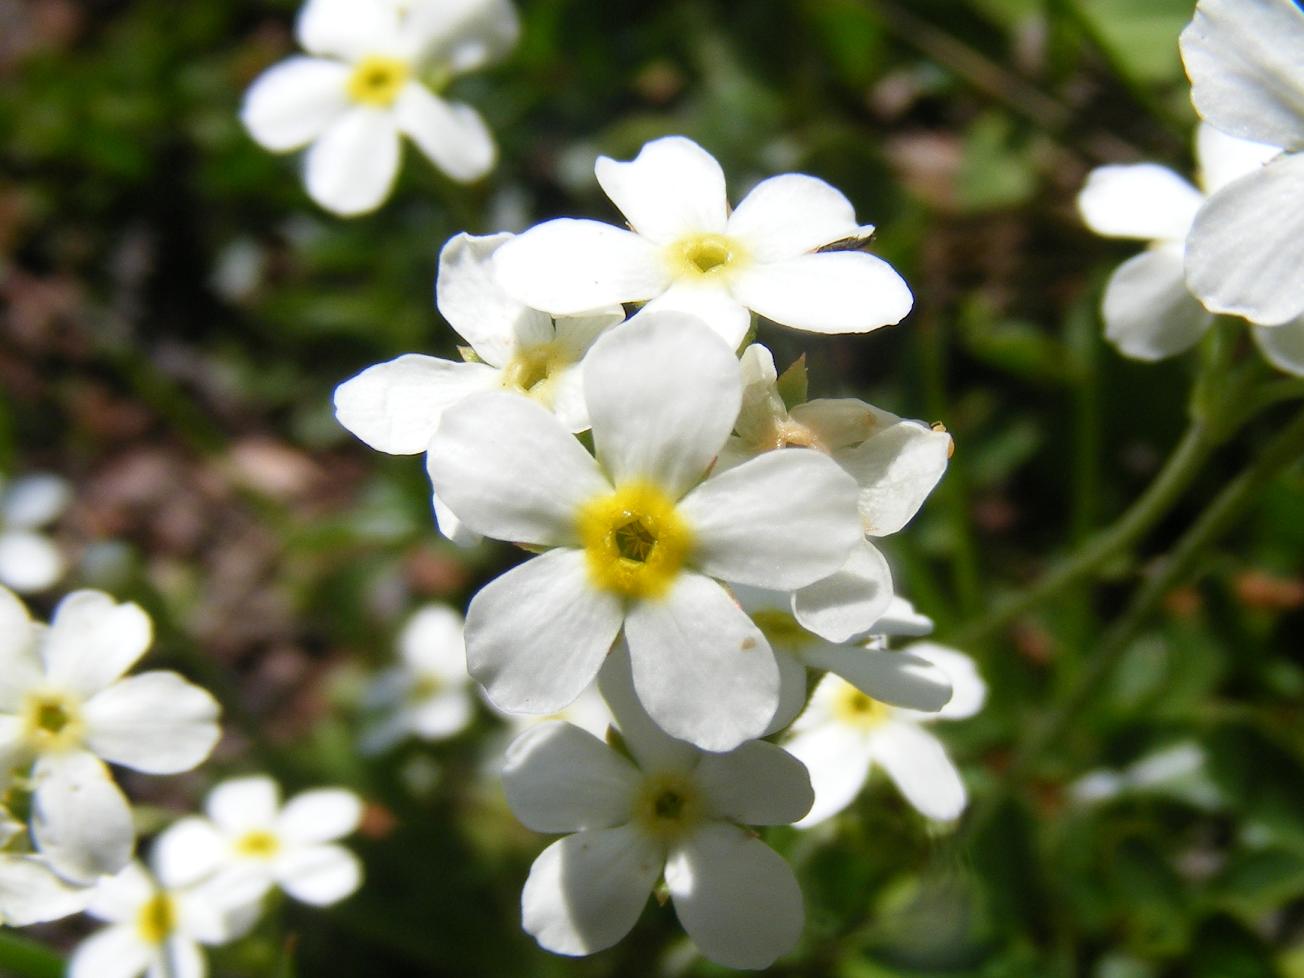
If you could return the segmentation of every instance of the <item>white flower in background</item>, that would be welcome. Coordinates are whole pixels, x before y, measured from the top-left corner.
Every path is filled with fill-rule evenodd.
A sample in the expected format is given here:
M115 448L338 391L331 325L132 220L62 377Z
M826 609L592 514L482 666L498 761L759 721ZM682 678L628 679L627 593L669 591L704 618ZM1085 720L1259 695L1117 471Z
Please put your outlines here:
M380 674L363 699L364 706L381 714L381 719L363 732L361 742L364 752L375 753L389 749L410 735L430 742L450 738L465 729L474 716L474 700L467 671L462 615L450 606L431 604L420 609L409 618L398 637L400 664Z
M521 304L502 291L491 275L490 263L494 253L513 236L507 233L482 237L460 234L449 241L440 253L436 303L442 315L470 345L476 359L471 362L458 362L412 353L369 368L337 388L334 400L338 421L374 449L393 454L418 454L427 450L444 410L474 393L501 389L527 396L552 411L573 432L589 427L579 368L589 348L602 332L625 319L622 307L612 305L583 316L556 318ZM436 515L441 532L460 543L474 542L479 537L462 527L456 516L436 497Z
M452 180L474 182L490 170L496 158L495 142L479 114L469 106L436 95L453 78L505 54L515 43L520 29L513 6L505 0L308 0L295 23L298 41L312 56L294 56L272 67L256 79L246 95L241 118L255 140L270 151L287 152L309 146L304 165L307 191L321 206L342 215L356 215L377 208L388 195L400 168L403 135Z
M586 732L564 723L544 723L525 732L510 746L503 778L509 805L521 821L538 832L571 833L548 847L535 861L522 894L523 926L545 949L566 955L585 955L613 946L632 929L662 875L681 924L705 957L732 968L765 968L796 944L804 921L802 897L790 866L745 826L790 823L811 805L810 782L800 764L773 743L750 741L725 754L706 754L664 735L642 711L633 692L627 656L615 653L602 678L602 690L614 712L632 762Z
M1304 11L1295 0L1199 0L1192 23L1181 33L1180 46L1197 112L1211 125L1234 137L1284 148L1284 152L1266 165L1220 188L1198 212L1187 241L1186 274L1191 290L1214 312L1241 316L1265 326L1277 326L1304 317L1304 141Z
M31 593L44 590L56 582L65 572L65 562L59 550L51 540L37 531L57 519L67 506L71 495L67 482L57 476L42 474L20 478L6 486L0 478L0 584L20 593Z
M590 683L623 627L633 660L634 680L643 704L666 731L709 750L728 750L766 729L778 705L779 669L763 635L738 607L720 580L792 591L838 570L860 538L854 482L826 457L811 451L772 453L705 479L737 416L741 392L739 365L730 349L691 315L667 311L621 327L599 338L585 362L584 385L596 452L596 460L551 414L526 399L499 393L477 394L446 411L427 456L435 490L471 528L487 536L548 549L491 582L474 597L468 610L466 636L469 670L499 707L513 712L551 713L567 705Z
M275 885L299 901L320 906L338 902L355 891L362 881L362 866L355 855L335 841L355 831L363 814L362 802L354 793L338 788L313 789L298 794L281 805L278 785L267 776L253 776L223 781L209 793L205 805L206 818L191 815L176 822L158 838L153 854L161 876L181 884L191 885L210 880L228 890L250 895L255 901Z
M129 978L148 973L149 978L204 978L208 968L201 945L222 945L240 936L256 921L256 910L243 892L210 885L190 886L177 883L157 864L155 877L138 862L132 862L117 875L101 881L94 890L86 913L109 924L78 944L69 962L68 978Z
M908 802L927 818L945 822L959 817L968 801L964 784L940 741L926 729L928 721L962 719L976 714L986 698L986 687L968 655L930 642L917 642L903 648L903 653L928 661L948 675L953 692L950 701L939 712L929 714L891 706L873 698L836 675L829 674L818 685L805 712L797 719L784 746L807 766L815 793L815 803L797 827L811 827L845 809L861 791L874 764L881 766Z
M86 882L121 869L130 858L135 843L130 807L103 761L151 774L169 774L192 769L207 757L219 737L218 704L208 693L169 670L123 676L147 650L153 634L150 620L136 604L121 604L97 591L76 591L61 601L48 628L31 621L21 601L0 587L0 786L31 791L31 834L36 847L60 875L73 882Z
M1149 362L1178 354L1197 344L1215 318L1188 288L1184 266L1188 235L1200 209L1209 196L1249 174L1257 173L1279 148L1232 137L1204 123L1197 130L1196 146L1203 192L1169 168L1150 163L1105 166L1093 170L1078 198L1078 208L1087 226L1104 236L1148 240L1149 248L1120 266L1110 277L1101 303L1106 336L1125 356ZM1279 368L1297 374L1304 373L1304 319L1277 327L1252 326L1252 333L1267 359Z
M1169 745L1140 758L1121 770L1100 769L1087 773L1068 786L1068 794L1076 802L1087 805L1106 803L1120 797L1147 793L1169 796L1206 809L1216 809L1223 806L1226 798L1207 772L1205 752L1198 743L1186 741Z
M745 389L734 433L719 456L718 469L723 470L769 451L792 447L815 449L828 455L856 481L859 490L858 507L866 538L838 572L792 595L793 613L805 627L832 641L841 642L869 630L889 606L893 592L890 569L871 539L898 532L916 513L944 474L953 445L950 435L920 422L906 420L856 399L820 399L786 407L777 387L778 379L771 352L759 344L751 344L740 357Z
M693 141L676 135L648 142L631 163L599 157L595 169L599 184L628 221L632 231L591 220L556 219L530 229L502 249L495 260L501 282L508 291L533 307L569 315L610 303L648 301L647 309L679 309L698 315L735 349L750 328L750 310L786 326L822 333L858 333L899 322L910 310L914 299L904 280L883 260L858 250L819 250L834 243L866 237L873 229L858 224L850 201L826 182L803 174L784 174L760 182L731 214L722 170L716 160Z

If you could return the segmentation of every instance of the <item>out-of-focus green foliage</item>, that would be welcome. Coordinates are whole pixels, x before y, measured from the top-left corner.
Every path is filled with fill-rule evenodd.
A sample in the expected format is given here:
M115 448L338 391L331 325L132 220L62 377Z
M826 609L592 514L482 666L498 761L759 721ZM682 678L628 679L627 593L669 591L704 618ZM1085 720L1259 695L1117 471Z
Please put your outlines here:
M782 368L804 352L811 396L859 395L896 413L944 423L958 446L947 479L909 528L886 543L901 590L938 621L941 642L968 635L992 692L984 713L944 731L975 798L974 816L952 832L929 827L879 778L851 811L814 831L774 830L769 837L796 865L809 903L806 938L774 974L852 978L1226 978L1304 975L1304 575L1304 476L1296 469L1270 483L1233 534L1200 557L1198 583L1172 590L1080 710L1073 693L1133 591L1227 481L1285 421L1290 406L1270 408L1212 455L1166 519L1086 581L981 635L973 624L1108 524L1141 493L1183 431L1197 355L1153 366L1124 361L1102 342L1096 308L1104 275L1134 248L1093 238L1076 218L1072 198L1092 165L1150 159L1189 170L1192 114L1175 44L1191 0L666 0L525 0L523 43L507 62L453 89L482 110L500 141L501 166L480 186L447 182L409 148L397 193L377 214L346 222L315 209L300 187L297 160L265 154L237 123L241 93L259 71L293 50L291 0L178 3L173 0L0 0L0 470L52 469L75 479L79 500L60 532L81 561L74 579L141 602L159 622L156 662L188 671L228 701L229 740L211 770L271 769L294 787L338 780L372 802L360 848L369 880L357 897L325 913L285 903L250 939L215 954L216 975L719 975L683 939L670 908L651 905L627 941L587 960L542 953L519 928L518 891L543 840L514 822L491 773L505 735L488 713L452 743L409 746L376 761L358 756L356 695L366 673L390 661L398 621L425 598L460 603L514 557L506 547L460 552L434 534L421 460L370 453L333 422L332 388L367 365L413 350L453 356L457 340L433 308L434 259L452 233L520 228L558 214L618 219L591 176L597 153L628 159L648 137L684 132L720 157L735 200L764 175L798 169L830 180L878 230L873 246L912 282L917 309L903 325L863 337L812 337L761 327ZM1074 787L1089 772L1118 771L1175 744L1199 748L1206 764L1090 802ZM136 792L172 812L193 807L209 778L204 772ZM1072 723L1010 777L1008 768L1045 717L1073 708ZM81 931L75 924L43 931L60 947ZM1233 354L1252 363L1245 335L1232 335Z

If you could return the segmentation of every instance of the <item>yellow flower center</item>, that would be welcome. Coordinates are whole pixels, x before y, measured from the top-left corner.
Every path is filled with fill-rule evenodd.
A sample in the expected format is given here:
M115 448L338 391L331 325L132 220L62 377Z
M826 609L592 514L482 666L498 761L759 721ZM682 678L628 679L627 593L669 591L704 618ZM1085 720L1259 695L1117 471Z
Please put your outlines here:
M771 645L791 648L802 645L810 639L809 635L790 612L774 609L764 609L751 614L751 618Z
M433 697L442 691L445 684L441 678L433 674L425 673L416 677L407 691L407 700L411 703L419 703Z
M138 934L145 943L155 945L162 944L174 930L177 923L177 910L174 899L166 893L156 893L139 909L136 922Z
M687 776L677 773L659 773L647 778L635 799L632 820L648 834L663 841L669 841L681 836L700 822L705 813L700 793L695 783Z
M279 851L280 843L275 834L266 830L252 830L237 839L234 845L235 851L241 856L258 859L270 859Z
M671 498L653 484L638 482L625 484L611 494L597 497L584 504L577 515L578 532L586 553L590 579L596 587L630 598L648 598L663 595L676 578L692 547L692 533L678 514Z
M737 241L726 236L717 234L696 234L682 238L668 246L666 256L672 275L677 279L687 279L718 278L736 271L748 260L745 251Z
M402 60L386 56L372 55L364 58L357 63L347 83L347 90L351 99L358 103L384 108L393 104L410 74L410 67Z
M33 749L39 753L59 751L74 747L81 743L85 730L85 725L78 700L66 693L58 691L33 691L25 697L21 712L24 722L24 731L26 739Z
M550 407L553 402L553 381L558 373L573 362L567 352L557 343L546 343L520 350L504 368L502 376L502 387L523 393Z
M870 729L883 723L890 717L891 707L870 697L852 685L843 683L833 703L833 711L838 720L845 724L863 729Z

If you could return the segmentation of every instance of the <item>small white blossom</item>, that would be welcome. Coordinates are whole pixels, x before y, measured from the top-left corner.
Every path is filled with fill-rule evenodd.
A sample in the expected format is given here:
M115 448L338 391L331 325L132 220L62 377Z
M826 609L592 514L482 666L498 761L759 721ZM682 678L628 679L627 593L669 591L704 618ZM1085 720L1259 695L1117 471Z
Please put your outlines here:
M925 713L893 706L873 698L836 675L827 675L816 689L805 712L794 723L785 747L809 768L816 801L797 827L810 827L833 816L848 806L861 791L874 764L881 766L913 808L932 820L948 821L959 817L968 801L964 784L940 741L925 729L930 720L962 719L976 714L985 700L986 687L968 655L930 642L915 642L901 652L930 662L948 676L953 692L950 701L937 713Z
M1209 124L1234 137L1280 147L1285 151L1266 164L1221 188L1198 210L1187 242L1186 271L1189 287L1212 312L1242 316L1265 326L1278 326L1304 317L1304 137L1304 11L1296 0L1199 0L1193 20L1181 34L1180 45L1197 111Z
M435 94L453 78L504 54L514 45L520 28L513 6L504 0L308 0L296 23L297 39L312 56L295 56L268 69L250 86L241 117L255 140L271 151L288 152L310 145L304 162L307 191L322 206L343 216L364 213L378 207L387 196L400 168L402 136L407 136L425 156L452 179L469 183L487 174L497 157L493 138L477 111L462 103L446 100Z
M131 676L124 675L146 651L152 638L152 622L136 604L119 604L101 591L77 591L61 601L48 628L32 622L20 600L0 587L0 786L31 791L31 835L39 851L64 878L82 883L119 870L130 858L135 841L129 805L103 761L155 775L189 770L206 758L218 739L218 704L208 693L171 671L153 671Z
M598 340L585 362L584 381L596 459L550 414L524 398L496 393L477 394L446 411L427 456L435 490L472 529L491 537L549 549L491 582L472 599L467 616L466 638L469 670L499 707L514 712L551 713L567 705L590 683L622 627L633 656L635 684L645 707L668 732L711 750L728 750L764 731L778 706L779 669L764 637L720 584L721 580L780 589L800 588L839 569L861 538L854 482L827 458L812 450L771 453L705 479L737 416L741 393L739 366L731 350L692 316L666 311L610 331Z
M676 135L648 142L633 161L623 163L601 156L594 167L599 184L628 221L631 231L591 220L553 220L528 230L500 251L495 262L505 289L533 307L569 315L610 303L648 301L647 309L677 309L699 316L735 349L749 330L751 310L780 324L821 333L858 333L899 322L911 310L913 298L907 284L884 260L858 250L821 250L842 240L855 244L873 230L857 223L851 202L826 182L804 174L784 174L760 182L731 214L722 170L716 160L693 141Z
M57 519L66 508L70 497L70 491L66 481L56 476L43 474L20 478L6 486L0 478L0 586L6 586L19 593L31 593L41 591L53 585L65 572L65 560L56 545L38 530Z
M361 865L356 856L335 841L356 830L364 810L359 797L339 787L304 791L281 805L278 785L265 775L226 780L210 792L204 806L207 817L191 816L177 821L158 838L154 852L157 868L167 879L189 885L211 880L229 890L259 897L275 885L294 898L315 906L336 903L354 892L362 881Z
M595 737L566 723L545 723L526 731L510 746L503 779L510 807L527 826L541 832L573 833L550 845L535 861L522 894L523 927L545 948L564 955L587 955L614 945L632 929L658 880L663 878L680 922L704 956L734 968L765 968L796 944L804 919L802 896L790 866L743 825L786 824L801 816L812 802L809 781L802 766L780 748L762 741L747 742L726 754L707 754L663 734L641 709L633 692L627 655L615 652L601 679L632 761L617 753Z

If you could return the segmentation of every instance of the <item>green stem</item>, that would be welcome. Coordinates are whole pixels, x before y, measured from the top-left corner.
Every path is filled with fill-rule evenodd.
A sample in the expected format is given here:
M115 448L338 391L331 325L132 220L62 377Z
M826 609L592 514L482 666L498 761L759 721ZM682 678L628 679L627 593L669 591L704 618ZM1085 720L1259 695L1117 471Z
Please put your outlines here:
M61 978L66 967L62 957L42 944L0 927L0 974L17 978Z

